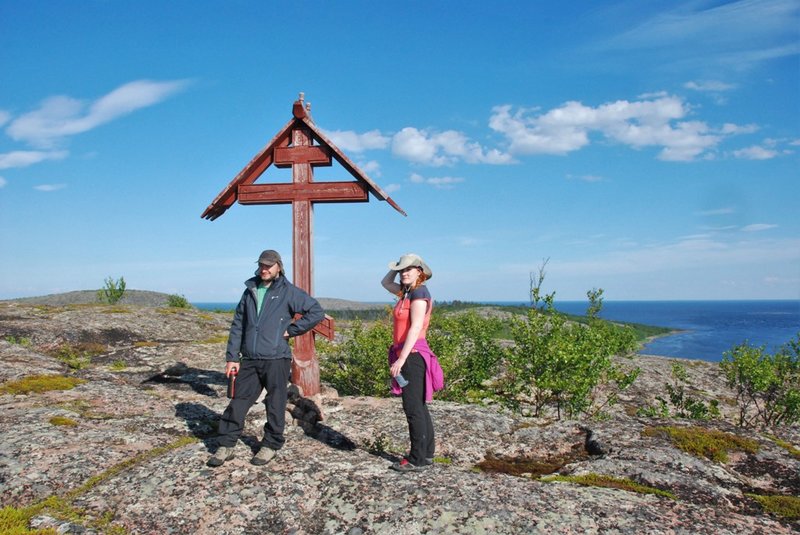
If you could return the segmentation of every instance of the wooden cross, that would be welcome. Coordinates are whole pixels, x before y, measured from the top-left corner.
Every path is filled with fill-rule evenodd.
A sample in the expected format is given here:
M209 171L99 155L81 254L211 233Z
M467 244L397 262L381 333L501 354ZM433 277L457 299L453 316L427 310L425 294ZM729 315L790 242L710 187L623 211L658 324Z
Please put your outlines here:
M387 194L349 160L314 124L310 116L310 105L304 104L304 95L300 92L300 97L293 105L293 118L273 139L229 184L204 211L201 217L212 220L220 216L237 200L241 204L292 204L293 224L293 267L294 283L313 296L313 204L321 203L368 202L370 192L380 200L385 200L401 214L407 215ZM319 394L319 366L315 354L313 331L296 338L291 382L300 387L305 397ZM332 165L332 157L357 180L348 182L313 182L313 167ZM253 184L273 162L277 168L292 168L292 182L280 184ZM315 328L315 332L332 340L334 332L333 319L326 315L325 320Z

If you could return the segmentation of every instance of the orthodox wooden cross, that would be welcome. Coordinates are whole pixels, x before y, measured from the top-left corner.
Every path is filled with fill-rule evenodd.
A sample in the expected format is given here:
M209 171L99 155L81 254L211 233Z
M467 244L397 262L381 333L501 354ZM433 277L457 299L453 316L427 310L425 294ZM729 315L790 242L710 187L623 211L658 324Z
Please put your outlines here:
M387 202L401 214L407 215L393 200L330 141L314 124L310 115L310 104L304 104L304 96L302 92L293 105L293 117L275 137L253 158L204 211L201 217L211 220L218 218L236 201L242 204L292 204L293 222L293 283L313 296L313 208L315 203L369 202L368 193ZM319 394L319 366L315 355L314 336L313 331L296 338L292 371L292 382L301 388L303 397ZM332 165L332 157L357 180L344 182L313 182L314 167ZM277 168L292 168L292 182L276 184L253 184L273 162ZM333 319L326 315L326 319L315 328L315 332L332 340L334 332Z

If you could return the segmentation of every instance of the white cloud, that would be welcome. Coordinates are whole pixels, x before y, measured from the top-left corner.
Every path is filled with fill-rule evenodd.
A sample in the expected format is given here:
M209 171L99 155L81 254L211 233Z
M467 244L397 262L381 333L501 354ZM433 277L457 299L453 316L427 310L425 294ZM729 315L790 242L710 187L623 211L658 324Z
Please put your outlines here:
M742 125L737 125L730 123L725 123L721 129L720 128L720 133L727 135L740 134L748 134L753 133L759 130L758 126L754 124Z
M6 186L8 182L7 181L4 177L0 176L0 188L4 187Z
M438 189L452 189L454 185L462 182L465 180L460 177L452 177L448 176L440 177L433 177L427 178L416 173L412 173L409 178L412 183L432 185Z
M703 81L699 82L691 81L684 84L684 87L688 89L703 92L720 92L729 91L736 88L736 85L732 84L728 84L720 81L713 81Z
M59 190L65 188L67 184L52 184L50 185L43 185L35 186L34 189L44 192L50 192Z
M513 163L513 157L496 149L485 150L479 143L471 141L461 132L450 130L439 133L422 130L412 127L406 127L392 137L392 151L394 155L416 163L437 166L452 165L460 161L472 164L478 163L493 164L506 164Z
M63 138L90 130L134 111L159 103L187 86L188 81L184 80L161 82L146 80L139 80L122 85L94 102L89 103L67 96L53 96L44 100L38 109L14 119L5 130L11 138L17 141L23 141L40 148L50 148Z
M325 135L339 148L345 152L353 152L360 153L368 150L383 149L387 148L391 140L389 137L383 135L377 130L373 130L361 134L351 131L324 131Z
M4 110L0 110L0 127L1 127L10 120L11 116L12 115L8 112Z
M734 156L737 158L753 160L761 160L772 159L778 155L777 151L758 146L753 146L733 151Z
M395 183L391 183L382 188L388 193L392 193L401 189L400 185Z
M370 161L359 163L358 166L362 171L372 176L379 177L381 176L381 170L379 162L374 160L370 160Z
M711 209L707 210L698 212L697 211L698 215L708 216L725 215L733 214L736 210L732 207L721 207L723 208Z
M0 155L0 169L17 168L24 167L47 160L57 160L65 158L69 153L66 151L14 151Z
M536 114L534 110L521 109L511 114L511 106L506 105L494 107L489 123L490 128L507 136L510 154L548 154L563 155L582 148L590 143L589 133L598 132L609 139L637 149L652 146L661 148L659 159L673 161L689 161L702 156L707 157L726 135L738 132L742 128L727 124L722 131L715 131L704 122L684 120L692 109L678 97L658 95L651 99L634 101L621 100L601 105L595 108L573 101L541 114Z
M779 227L775 224L752 224L744 227L741 230L745 232L757 232Z

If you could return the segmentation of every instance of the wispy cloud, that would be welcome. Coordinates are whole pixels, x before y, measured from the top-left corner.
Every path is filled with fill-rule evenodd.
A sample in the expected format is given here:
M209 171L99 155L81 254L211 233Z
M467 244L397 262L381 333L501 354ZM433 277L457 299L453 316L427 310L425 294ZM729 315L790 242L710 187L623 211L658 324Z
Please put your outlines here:
M10 120L11 116L12 115L8 112L4 110L0 110L0 127L1 127Z
M733 154L736 158L752 160L765 160L774 158L779 154L776 150L756 145L733 151Z
M705 216L712 216L727 215L735 213L737 211L732 207L720 207L722 208L711 209L697 212L698 215Z
M593 258L575 261L553 261L552 270L564 275L571 275L591 273L601 273L613 275L639 273L648 273L688 268L699 270L711 270L719 266L757 264L768 258L772 262L783 260L790 261L800 260L800 239L730 241L722 241L707 237L696 236L676 241L632 250L615 251Z
M762 224L753 224L745 226L741 230L745 232L758 232L779 227L775 224L766 224L760 223Z
M800 45L797 41L797 29L800 25L800 4L795 0L742 0L717 4L701 1L691 0L669 4L669 9L658 13L616 36L598 48L605 50L625 50L628 55L638 50L648 52L651 62L661 58L666 63L723 68L738 71L752 67L766 60L799 54Z
M684 84L684 87L691 90L702 92L711 92L715 93L729 91L736 88L736 84L730 84L719 81L707 80L709 81L690 81Z
M575 175L569 174L565 177L569 180L579 180L587 182L599 182L604 180L603 176L593 175Z
M4 177L0 176L0 188L4 187L7 185L7 181Z
M351 131L346 131L336 130L334 131L324 131L325 134L337 147L346 152L351 152L360 153L368 150L383 149L388 148L391 138L380 133L380 130L372 130L361 134Z
M56 151L14 151L0 155L0 169L18 168L27 166L48 160L59 160L65 158L69 153L63 150Z
M464 181L464 179L460 177L452 177L448 176L440 177L432 177L428 178L416 173L412 173L408 179L413 183L432 185L438 189L452 189L455 185Z
M51 184L47 185L42 185L34 186L34 189L39 191L46 192L51 192L63 189L66 187L66 184Z
M188 80L164 81L138 80L123 85L92 102L88 102L67 96L52 96L43 101L38 109L22 115L10 121L5 131L13 140L25 142L36 148L51 148L67 137L88 131L135 111L159 103L188 86Z
M472 164L476 163L493 164L508 164L514 161L511 156L496 149L485 149L478 143L470 140L465 134L452 130L441 132L422 130L412 127L406 127L392 137L392 151L394 155L412 162L434 166L452 165L460 161Z
M510 153L514 155L545 154L563 155L580 149L590 144L590 132L599 132L608 139L638 149L646 147L660 147L659 159L671 161L689 161L702 157L707 157L727 135L753 131L753 126L740 127L732 124L725 124L721 129L714 129L702 121L686 120L692 108L677 96L655 96L634 101L621 100L592 107L573 101L543 113L522 108L512 112L512 107L508 105L494 107L489 123L490 128L504 135L508 139Z

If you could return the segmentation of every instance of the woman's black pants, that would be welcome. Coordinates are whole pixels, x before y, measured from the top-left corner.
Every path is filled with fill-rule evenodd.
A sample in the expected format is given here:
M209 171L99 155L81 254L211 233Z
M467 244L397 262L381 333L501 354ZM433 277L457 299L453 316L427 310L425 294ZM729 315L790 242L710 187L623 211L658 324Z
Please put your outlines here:
M418 352L413 352L409 356L402 368L401 373L410 383L402 390L402 404L408 422L411 448L407 458L410 463L420 466L430 463L434 457L435 445L433 423L425 399L426 366L423 358Z

